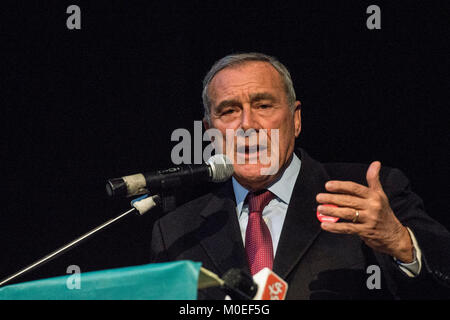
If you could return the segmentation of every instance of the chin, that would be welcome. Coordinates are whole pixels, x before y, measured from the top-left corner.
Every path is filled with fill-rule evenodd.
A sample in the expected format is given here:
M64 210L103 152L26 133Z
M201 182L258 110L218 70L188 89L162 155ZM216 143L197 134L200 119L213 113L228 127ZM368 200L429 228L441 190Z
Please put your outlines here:
M235 164L234 169L234 176L237 181L243 186L248 189L253 190L257 190L265 187L271 183L276 177L276 174L272 175L267 175L261 174L261 170L267 169L269 166L258 164L240 164L242 165Z

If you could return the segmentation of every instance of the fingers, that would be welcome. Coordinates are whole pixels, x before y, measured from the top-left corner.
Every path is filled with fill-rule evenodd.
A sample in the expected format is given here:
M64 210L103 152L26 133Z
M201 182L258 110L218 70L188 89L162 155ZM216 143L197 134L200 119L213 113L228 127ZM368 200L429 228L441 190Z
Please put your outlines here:
M351 221L355 218L356 210L352 208L338 207L333 207L329 206L319 205L316 209L322 214L328 216L337 217L342 219ZM361 212L359 212L358 222L364 222Z
M379 179L379 175L381 164L379 161L373 161L370 165L366 173L366 176L368 187L362 185L351 181L337 181L339 180L328 181L325 185L326 190L331 193L321 193L316 196L317 202L323 204L333 204L342 207L348 207L360 210L366 208L369 204L364 200L369 200L373 202L374 198L376 200L379 195L384 192Z
M383 189L379 177L381 166L380 161L373 161L370 165L366 173L367 187L351 181L338 181L336 180L327 182L325 186L326 190L331 193L319 193L316 197L316 201L320 204L331 204L338 207L319 205L317 209L320 214L327 216L336 217L344 220L351 221L355 218L356 210L360 211L357 223L345 222L338 223L322 222L321 226L323 230L334 233L347 234L356 234L362 236L367 234L367 231L373 221L374 214L369 214L375 212L378 214L382 208L382 201Z
M348 194L356 196L363 198L367 198L369 195L370 189L364 186L354 182L348 181L339 181L335 180L337 181L328 181L325 185L325 187L327 191L335 193Z
M379 161L375 161L370 164L366 174L366 178L369 188L376 190L382 190L381 181L380 183L379 177L379 173L381 168L381 164Z
M326 231L334 233L345 234L359 234L360 230L360 228L358 224L348 223L332 223L325 222L321 223L321 228Z
M356 209L364 209L365 205L365 200L361 198L355 196L343 194L335 194L323 193L319 193L316 197L316 201L321 204L332 204L336 205L340 207L348 207Z

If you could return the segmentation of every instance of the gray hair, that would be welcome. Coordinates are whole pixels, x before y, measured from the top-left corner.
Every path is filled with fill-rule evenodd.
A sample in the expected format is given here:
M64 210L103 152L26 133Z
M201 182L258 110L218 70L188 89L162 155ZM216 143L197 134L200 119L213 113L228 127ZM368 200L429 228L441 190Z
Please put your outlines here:
M260 61L269 63L274 67L281 76L286 94L288 103L292 111L294 111L296 96L291 77L287 68L274 57L259 53L241 53L239 54L230 54L217 61L211 68L203 80L203 86L202 97L204 109L204 115L208 122L210 121L210 114L211 102L208 95L209 84L218 72L228 67L232 67L240 65L250 61Z

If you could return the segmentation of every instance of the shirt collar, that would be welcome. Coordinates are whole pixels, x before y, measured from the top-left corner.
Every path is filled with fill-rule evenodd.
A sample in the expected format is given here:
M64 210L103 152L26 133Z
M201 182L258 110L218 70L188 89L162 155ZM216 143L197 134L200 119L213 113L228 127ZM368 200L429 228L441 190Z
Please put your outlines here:
M298 175L300 171L301 164L301 160L293 152L293 157L290 163L279 178L267 188L269 190L284 203L289 204L293 189ZM249 191L237 182L237 181L233 176L232 180L233 188L235 196L238 214L240 215L242 210L243 205L246 197Z

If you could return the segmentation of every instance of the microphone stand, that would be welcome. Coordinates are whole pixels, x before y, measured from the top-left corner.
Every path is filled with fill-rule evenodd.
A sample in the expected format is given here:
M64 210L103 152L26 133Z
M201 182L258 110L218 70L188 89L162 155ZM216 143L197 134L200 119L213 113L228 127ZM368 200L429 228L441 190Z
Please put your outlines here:
M42 258L33 263L10 276L4 279L0 283L0 287L14 279L30 271L35 269L40 266L54 258L66 252L78 244L83 241L112 224L123 218L132 212L136 212L142 215L148 211L155 206L159 205L161 200L159 195L149 197L146 195L132 201L131 204L133 208L127 211L112 219L111 219L95 228L63 246ZM137 205L141 202L147 202L143 210Z

